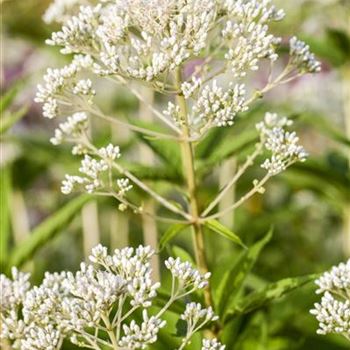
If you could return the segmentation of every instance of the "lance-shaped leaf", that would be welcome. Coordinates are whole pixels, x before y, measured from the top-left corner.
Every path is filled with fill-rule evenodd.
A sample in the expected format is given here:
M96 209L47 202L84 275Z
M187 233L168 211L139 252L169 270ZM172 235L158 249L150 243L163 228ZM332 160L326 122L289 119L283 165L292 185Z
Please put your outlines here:
M252 147L258 140L258 135L257 131L253 128L243 131L240 135L235 135L230 139L216 146L214 152L208 158L201 162L199 162L198 171L201 172L206 172L214 166L219 164L226 159L231 157L240 152L242 152L249 147Z
M228 239L244 248L247 248L242 241L238 235L237 235L225 226L220 223L219 221L213 219L205 221L204 226Z
M18 94L20 90L20 86L21 86L23 82L19 81L19 82L13 85L6 93L1 96L0 101L0 113L3 114L3 112L7 109L8 109L15 99Z
M247 250L243 252L236 262L232 267L224 276L221 283L219 284L216 295L217 307L218 311L220 315L224 315L228 307L232 302L236 300L240 293L244 282L258 258L261 251L270 240L272 236L272 229L270 229L268 233L260 240Z
M184 249L178 246L172 246L170 251L169 249L169 255L174 255L174 256L179 258L183 261L187 261L191 263L194 267L196 265L194 260L192 256Z
M268 303L279 298L292 291L316 279L318 276L317 274L308 275L292 278L286 278L276 282L268 284L266 287L261 290L251 293L238 301L227 313L225 318L225 322L230 321L235 315L240 314L248 313L263 306Z
M9 130L12 126L13 126L21 119L25 116L28 110L28 106L24 106L18 110L14 112L9 112L5 114L2 118L0 125L0 134L2 134Z
M36 227L31 233L29 237L16 247L10 257L9 266L16 266L18 267L22 265L27 261L41 248L49 241L53 239L75 216L88 201L94 198L92 195L81 195L68 203L47 219Z
M168 242L171 240L178 234L185 229L188 225L189 224L175 224L169 227L169 228L162 236L159 243L159 250L162 251Z

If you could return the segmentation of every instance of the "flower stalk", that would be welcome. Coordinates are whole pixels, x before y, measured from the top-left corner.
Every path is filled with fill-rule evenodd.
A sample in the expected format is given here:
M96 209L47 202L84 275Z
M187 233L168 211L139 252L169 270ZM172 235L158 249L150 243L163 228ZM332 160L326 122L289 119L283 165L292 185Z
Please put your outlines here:
M188 123L188 114L186 101L182 93L177 93L176 100L180 109L180 119L183 120L182 131L184 139L181 143L181 150L184 175L186 179L190 213L192 217L193 242L196 261L198 267L202 273L208 273L208 267L205 250L204 238L202 225L198 218L200 214L197 193L196 174L194 162L194 153L193 144L190 140L190 131ZM209 289L205 289L204 292L205 302L208 307L213 305L211 293ZM180 69L175 72L176 85L180 91L181 89L182 75Z

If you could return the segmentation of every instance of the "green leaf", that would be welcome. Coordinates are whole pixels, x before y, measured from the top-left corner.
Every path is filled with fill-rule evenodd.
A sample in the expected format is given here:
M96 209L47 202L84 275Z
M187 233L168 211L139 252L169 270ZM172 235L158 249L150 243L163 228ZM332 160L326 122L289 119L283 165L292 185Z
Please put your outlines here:
M49 241L53 239L75 216L87 202L94 198L92 195L81 195L68 203L47 219L36 227L28 238L15 248L10 257L10 262L9 266L21 266L27 261L41 248Z
M204 172L209 170L207 169L212 169L212 167L219 164L226 159L236 154L253 145L258 140L258 136L257 132L254 128L250 128L237 135L233 135L229 138L225 138L225 142L221 143L215 147L215 150L208 158L201 162L199 162L198 171Z
M182 184L182 178L178 173L174 172L172 168L163 165L161 166L154 166L152 167L140 164L130 163L123 161L122 160L121 164L137 177L142 180L157 181L165 181L177 184Z
M312 281L318 277L317 273L311 275L303 276L292 278L286 278L281 280L277 282L271 283L261 290L252 293L247 296L242 298L234 307L234 308L227 312L225 323L232 319L236 314L243 314L248 313L263 306L264 305L283 296L288 293Z
M10 235L10 223L9 214L10 212L9 205L11 189L11 171L9 165L1 169L0 184L0 262L1 268L7 260L8 250L8 246Z
M268 334L268 321L266 315L261 312L254 315L249 321L244 328L239 337L235 343L235 349L253 350L266 350L271 348L267 348Z
M154 299L156 305L162 308L166 305L170 298L170 294L166 291L161 288L157 290L157 298ZM168 309L168 310L173 312L179 315L183 313L185 307L183 301L179 300L176 300L176 301L172 303Z
M2 117L0 125L0 134L2 134L9 130L9 129L27 114L28 108L27 106L24 106L15 112L8 113L4 116Z
M179 147L177 142L170 140L159 139L147 137L140 133L139 136L140 140L153 150L153 152L171 168L178 176L182 176L182 173L179 171L181 163L181 155ZM164 129L156 127L154 123L149 123L142 121L134 121L133 124L153 131L164 132Z
M324 117L322 116L309 113L302 113L298 119L307 123L320 130L321 132L335 140L349 147L350 147L350 140L343 131L336 127L328 120Z
M239 236L238 236L225 226L223 225L218 221L214 219L210 220L205 221L204 226L230 240L235 243L236 243L242 247L247 249L247 248L240 238Z
M179 337L184 338L186 336L187 332L187 322L185 320L179 319L176 324L176 336Z
M312 51L315 53L316 57L322 58L330 63L335 67L339 67L343 65L349 61L350 56L348 52L349 41L349 37L345 33L335 29L328 29L325 35L321 38L314 36L302 36L301 38L309 44Z
M162 236L159 243L159 251L162 251L168 242L171 240L178 234L187 227L188 227L188 224L175 224L169 227L169 228Z
M22 83L23 82L20 82L11 87L2 97L1 95L0 104L0 114L2 115L4 111L8 109L13 102L17 95L19 91L19 88Z
M271 228L268 233L260 240L247 250L243 252L236 262L233 266L231 270L226 273L219 286L218 285L217 296L218 310L220 315L224 315L224 314L231 302L236 300L240 292L244 282L258 258L261 251L270 240L271 239L273 230Z
M193 258L192 257L186 250L178 246L172 246L171 251L174 256L179 258L183 261L187 261L191 263L194 267L196 265Z

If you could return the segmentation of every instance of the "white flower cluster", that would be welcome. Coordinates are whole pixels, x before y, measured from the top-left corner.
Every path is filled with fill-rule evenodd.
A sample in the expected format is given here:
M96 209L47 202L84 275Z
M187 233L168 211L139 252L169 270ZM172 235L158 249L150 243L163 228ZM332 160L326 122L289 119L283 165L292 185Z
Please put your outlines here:
M91 53L95 59L95 68L102 74L113 74L117 72L129 78L138 79L153 80L161 74L178 66L192 55L198 55L205 46L209 31L215 18L216 0L196 0L166 1L154 0L150 2L142 0L114 1L106 1L94 7L90 6L81 7L79 13L64 23L61 31L53 34L51 39L47 41L48 45L63 46L62 53ZM130 28L134 28L139 35L135 37L135 31Z
M191 327L195 327L201 322L205 323L218 320L218 318L214 313L214 312L211 307L204 309L203 309L201 304L197 303L190 303L186 305L186 307L185 312L181 315L181 319L187 321L190 326Z
M98 160L86 154L81 162L81 166L78 170L85 176L70 175L66 175L64 180L62 182L61 190L63 194L70 194L74 190L82 186L88 193L92 193L97 190L104 187L104 182L103 178L105 173L109 170L111 171L113 162L121 156L119 147L110 144L106 147L100 148L97 152L98 156L102 158ZM125 193L132 188L124 181L118 183L118 187ZM123 186L122 189L119 185Z
M223 88L218 86L215 79L211 85L207 85L203 88L197 101L193 109L194 111L193 124L197 127L198 123L201 128L215 126L223 126L232 125L234 117L240 112L247 110L247 106L245 104L245 86L242 84L233 85L231 82L228 90L224 91Z
M30 287L29 274L22 274L13 267L11 280L2 274L0 278L1 296L1 316L2 320L1 339L7 339L14 349L29 350L59 349L64 339L69 339L74 344L89 348L100 348L99 345L107 345L130 349L145 349L151 344L157 342L159 330L167 325L162 318L163 314L173 302L189 294L186 288L191 287L191 292L199 288L204 288L207 284L208 275L203 276L188 264L170 258L165 265L170 266L173 277L172 295L164 308L154 315L150 315L148 311L157 295L160 283L152 281L152 272L150 261L155 252L149 247L116 249L113 254L109 255L106 247L99 245L93 249L90 258L91 264L82 263L78 272L46 273L42 285ZM192 332L187 335L187 340L206 323L217 320L211 308L203 309L200 304L190 303L181 318L187 321ZM215 340L203 342L203 349L223 350ZM142 310L143 319L140 323L131 317L136 310ZM110 336L110 342L106 340Z
M46 85L39 85L36 101L43 103L43 115L52 118L64 112L69 106L77 112L84 111L84 105L91 102L95 93L90 79L79 79L78 74L84 67L93 74L110 78L126 84L132 80L141 80L149 83L154 90L172 94L175 90L178 95L183 95L186 100L192 98L194 102L188 113L190 135L201 135L212 127L231 126L236 114L248 109L245 99L245 85L240 81L251 71L256 71L264 58L273 62L277 60L276 48L281 40L270 32L270 23L284 19L284 11L276 8L270 0L87 0L56 0L46 13L45 19L49 21L55 20L63 23L60 31L53 33L47 44L60 46L63 54L75 54L72 64L60 69L51 69L44 78ZM320 66L306 44L293 37L290 41L290 49L289 74L297 72L302 73L319 72ZM178 106L170 102L164 115L175 128L186 122ZM194 73L174 85L174 74L181 72L187 63L193 64L196 59L199 63ZM217 75L225 73L229 68L232 72L234 80L228 88L220 87L214 79Z
M79 103L75 103L77 99L82 98L90 104L92 97L96 94L92 87L92 82L89 80L79 80L78 73L92 65L91 57L89 56L76 55L70 64L60 69L53 69L49 68L44 78L45 85L39 84L36 96L35 101L43 104L43 116L52 119L63 113L65 108L69 106L73 109L78 107Z
M310 52L310 47L302 41L297 39L295 36L290 39L290 49L291 63L297 68L299 72L304 73L316 73L321 71L321 64L316 59L314 54Z
M199 89L202 83L200 78L195 78L197 77L193 76L191 81L182 83L181 88L183 94L186 100L193 96L195 92Z
M346 263L342 263L337 266L332 267L330 271L326 272L318 279L315 282L318 286L316 293L320 294L323 293L320 303L316 303L313 310L309 311L315 316L319 323L319 328L317 331L318 334L323 334L334 333L341 334L350 340L350 258Z
M280 43L281 39L268 33L269 29L268 24L272 21L281 21L284 17L284 10L278 10L271 4L271 0L253 0L249 1L241 0L225 0L223 6L228 18L222 31L222 35L229 43L229 49L225 56L231 66L232 71L236 77L245 77L248 70L256 71L260 60L264 58L274 61L279 57L274 50Z
M129 179L125 178L122 178L117 180L117 185L119 189L118 194L118 195L122 197L129 191L133 188L133 185L131 185Z
M123 328L125 335L121 339L118 346L124 347L128 349L147 349L148 345L156 342L158 337L159 330L166 325L166 321L154 316L149 317L147 312L145 309L143 312L143 321L141 325L138 325L135 321L131 321L130 325L124 325Z
M280 119L277 114L270 113L266 113L264 120L256 125L257 129L260 134L261 141L265 148L271 153L271 157L265 160L261 167L267 170L270 175L275 175L285 170L289 166L297 161L305 161L307 154L303 147L297 143L300 141L295 132L290 132L285 130L285 127L292 125L292 121L284 117Z
M61 23L65 22L67 20L72 16L78 12L80 6L89 3L85 0L55 0L49 7L46 11L43 16L44 21L49 24L54 22Z
M200 350L225 350L225 345L223 345L215 339L203 339L202 344L202 349Z
M193 268L189 262L181 262L180 258L173 259L175 258L169 258L165 263L165 265L171 272L174 277L178 278L181 285L184 289L191 288L197 289L201 289L205 288L208 284L208 280L211 274L209 272L203 275L197 270Z
M55 131L54 137L50 139L51 143L55 145L60 145L63 141L71 139L74 141L79 141L79 138L87 132L88 126L88 117L86 113L80 112L81 113L76 113L71 116L67 118L67 121L59 124L59 127Z

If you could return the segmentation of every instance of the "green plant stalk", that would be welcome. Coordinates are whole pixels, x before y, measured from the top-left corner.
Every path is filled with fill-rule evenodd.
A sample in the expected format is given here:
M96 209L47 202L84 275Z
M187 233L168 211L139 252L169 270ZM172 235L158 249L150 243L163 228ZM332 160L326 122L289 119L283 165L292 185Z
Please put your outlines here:
M193 240L194 249L196 262L201 272L206 273L208 272L208 268L205 250L204 238L202 225L199 219L200 214L197 195L196 175L194 163L194 154L193 145L190 139L190 132L188 122L188 114L186 101L181 92L175 96L180 109L181 119L183 122L182 129L183 139L181 142L181 150L183 171L187 184L187 188L190 208L189 208L192 218ZM213 306L212 296L209 288L204 290L205 302L207 306ZM182 78L180 69L178 69L175 76L177 89L181 91L181 86Z
M344 112L344 119L346 136L350 139L350 64L347 64L343 69L343 90ZM347 257L350 257L350 202L346 202L344 210L344 223L343 227L344 233L344 252ZM350 168L350 150L347 148L347 153L349 165ZM349 22L350 25L350 19Z

